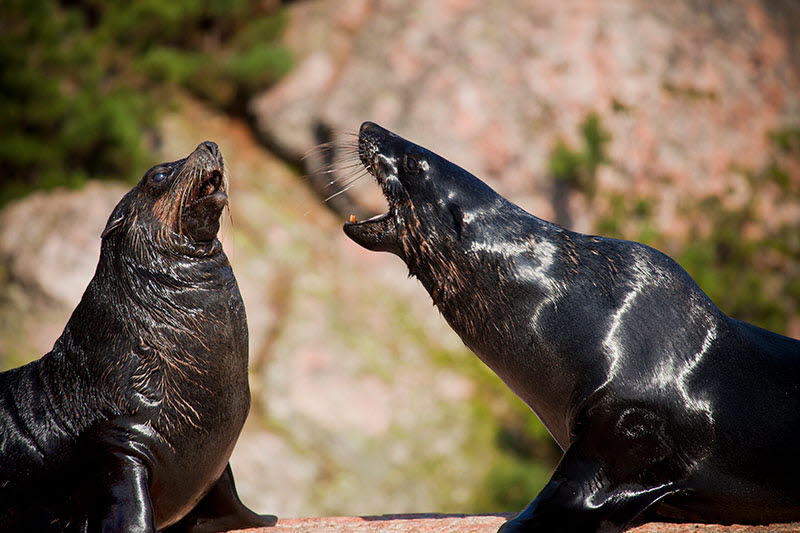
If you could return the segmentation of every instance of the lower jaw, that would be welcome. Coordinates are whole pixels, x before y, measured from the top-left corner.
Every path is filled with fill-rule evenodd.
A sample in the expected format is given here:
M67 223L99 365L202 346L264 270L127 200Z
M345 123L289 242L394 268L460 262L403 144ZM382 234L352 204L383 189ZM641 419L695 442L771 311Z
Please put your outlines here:
M354 222L351 216L351 222L345 224L343 228L346 235L359 245L367 249L374 251L385 251L394 253L398 253L400 248L399 244L396 218L394 213L390 212L373 217L367 221L359 222Z
M184 209L181 222L181 232L199 243L206 243L214 241L219 230L221 214L227 204L227 196L224 192L220 191L213 195L200 199Z

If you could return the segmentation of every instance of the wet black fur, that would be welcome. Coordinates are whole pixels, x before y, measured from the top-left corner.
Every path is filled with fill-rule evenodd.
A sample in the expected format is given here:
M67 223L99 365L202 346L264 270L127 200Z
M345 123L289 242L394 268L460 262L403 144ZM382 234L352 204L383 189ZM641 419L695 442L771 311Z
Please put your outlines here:
M536 412L565 453L549 483L523 512L503 526L502 531L617 532L644 515L677 520L759 524L800 519L800 342L728 317L720 311L677 263L659 251L638 243L579 234L537 218L504 199L477 178L447 160L370 122L361 126L359 154L366 168L376 177L390 205L389 214L371 221L344 224L345 233L364 247L398 254L422 283L445 318L462 340Z
M0 531L106 531L149 532L172 525L167 531L207 531L275 524L275 517L255 515L237 499L228 460L250 407L247 376L248 336L245 311L231 267L216 236L220 215L227 201L221 185L222 157L214 143L202 143L188 158L152 168L115 208L104 231L100 259L95 274L52 351L36 361L0 374ZM203 198L199 187L212 176L218 186L215 194Z

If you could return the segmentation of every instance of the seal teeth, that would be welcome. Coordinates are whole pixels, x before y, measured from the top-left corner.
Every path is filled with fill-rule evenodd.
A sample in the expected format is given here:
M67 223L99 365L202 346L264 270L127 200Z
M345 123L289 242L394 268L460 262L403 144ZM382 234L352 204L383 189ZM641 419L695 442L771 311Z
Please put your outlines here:
M221 175L219 171L215 170L211 172L208 178L203 181L200 185L198 192L199 192L198 196L201 197L209 196L213 194L219 190L221 183Z

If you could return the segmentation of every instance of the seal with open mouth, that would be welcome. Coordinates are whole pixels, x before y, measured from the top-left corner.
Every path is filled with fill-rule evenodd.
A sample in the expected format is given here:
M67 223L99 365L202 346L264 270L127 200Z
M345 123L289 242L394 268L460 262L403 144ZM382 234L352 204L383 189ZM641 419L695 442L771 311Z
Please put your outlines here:
M206 141L185 159L153 167L113 210L105 229L97 271L51 352L28 365L0 373L0 531L102 531L153 532L157 530L201 532L274 525L276 517L255 515L238 499L228 461L249 409L248 363L248 333L244 307L232 269L217 237L220 216L227 203L223 161L216 144Z
M427 290L441 313L462 339L537 414L565 453L548 484L526 509L503 526L500 531L616 532L625 528L634 518L651 517L721 523L764 523L800 520L800 342L725 316L676 262L654 249L638 243L579 234L541 220L503 198L476 177L443 158L372 123L364 123L359 134L359 158L377 180L389 204L389 212L362 223L352 220L344 225L345 234L365 248L398 254Z

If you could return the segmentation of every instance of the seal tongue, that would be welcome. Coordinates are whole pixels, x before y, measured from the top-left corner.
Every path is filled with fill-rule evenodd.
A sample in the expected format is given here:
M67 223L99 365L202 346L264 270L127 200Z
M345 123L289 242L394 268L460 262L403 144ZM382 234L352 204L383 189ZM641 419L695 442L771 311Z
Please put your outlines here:
M186 200L186 205L187 207L199 200L204 199L222 190L222 173L218 170L213 170L200 182L193 186Z
M401 250L397 232L397 223L394 216L390 213L386 213L362 222L355 222L355 216L351 215L350 222L344 224L343 229L346 235L359 245L372 251L384 251L399 254Z

